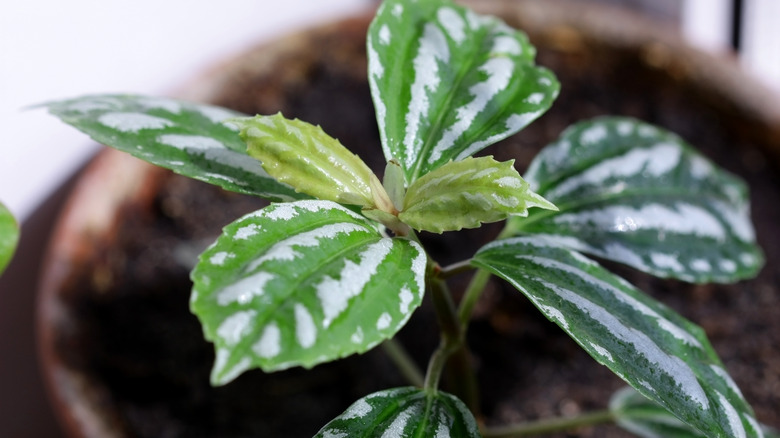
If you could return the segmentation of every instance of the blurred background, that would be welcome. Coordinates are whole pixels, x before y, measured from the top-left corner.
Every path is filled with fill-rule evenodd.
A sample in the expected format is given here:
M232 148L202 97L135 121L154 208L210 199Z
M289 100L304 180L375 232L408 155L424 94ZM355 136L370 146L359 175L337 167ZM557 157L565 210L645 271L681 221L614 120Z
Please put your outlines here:
M0 198L23 223L23 230L48 229L68 180L98 149L81 134L38 109L23 109L42 102L92 93L122 92L161 95L173 95L198 73L262 41L311 25L375 7L375 0L287 0L283 1L229 0L219 3L202 0L137 0L133 2L102 0L28 0L21 2L4 2L0 9L0 118L4 140L0 146ZM0 437L57 437L61 434L47 404L37 371L33 322L35 280L46 234L25 235L21 251L0 284ZM672 23L692 44L725 57L733 58L780 94L780 0L582 0L618 5Z

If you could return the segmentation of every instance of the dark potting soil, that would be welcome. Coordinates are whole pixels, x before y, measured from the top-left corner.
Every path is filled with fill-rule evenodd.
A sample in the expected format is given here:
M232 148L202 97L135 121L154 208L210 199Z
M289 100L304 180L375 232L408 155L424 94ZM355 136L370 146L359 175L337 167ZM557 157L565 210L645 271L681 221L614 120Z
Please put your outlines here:
M178 176L166 176L154 203L140 210L126 208L116 245L99 249L99 257L75 277L76 291L69 302L80 325L71 333L62 333L59 344L68 365L87 373L107 389L106 405L117 408L117 428L132 437L308 437L358 398L378 390L406 384L380 348L308 371L297 369L271 374L251 370L224 387L211 388L208 376L213 360L212 345L203 340L199 322L187 309L191 284L187 274L196 254L232 219L263 206L263 201L231 193ZM655 279L611 262L609 267L704 328L719 355L763 423L780 428L780 321L780 271L773 269L780 261L780 182L776 168L746 122L729 120L716 101L708 100L664 70L651 67L634 52L611 54L597 47L587 52L560 48L539 50L538 62L557 72L563 91L551 110L518 135L484 151L502 160L514 158L521 174L537 151L575 121L603 114L629 115L664 126L680 134L718 164L746 179L752 191L753 218L768 264L757 279L732 285L697 286L675 281ZM624 384L589 356L514 289L497 281L491 283L478 307L468 337L480 383L482 420L495 425L604 409L611 394ZM339 35L322 34L312 38L313 53L281 56L282 66L258 75L235 74L217 103L251 114L278 112L317 124L356 152L378 173L385 168L366 80L362 25L353 23ZM499 224L477 230L422 236L433 257L443 264L465 259L498 232ZM398 336L423 369L438 341L437 328L427 301ZM554 436L611 437L630 436L613 426L597 426ZM459 291L468 276L454 280L452 289Z

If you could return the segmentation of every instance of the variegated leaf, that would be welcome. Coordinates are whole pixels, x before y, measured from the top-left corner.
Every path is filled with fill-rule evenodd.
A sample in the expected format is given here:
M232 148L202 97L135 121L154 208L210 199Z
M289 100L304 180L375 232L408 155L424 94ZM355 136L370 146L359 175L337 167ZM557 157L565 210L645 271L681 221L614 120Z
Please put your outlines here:
M259 115L251 118L230 119L230 123L239 127L241 138L248 144L248 153L262 162L265 170L277 180L290 185L300 192L305 193L319 199L368 207L375 205L370 182L373 173L359 157L348 150L335 139L326 134L321 128L299 120L286 119L280 113L272 116Z
M19 228L17 223L10 211L0 202L0 274L1 274L10 261L13 255L19 239Z
M471 263L508 281L531 300L545 316L560 326L584 349L600 363L606 366L645 396L652 399L690 425L711 437L730 436L757 437L754 414L737 387L727 373L707 339L703 330L582 255L539 236L529 236L496 241L480 249Z
M367 39L369 63L369 82L376 111L383 149L387 159L399 159L409 184L424 174L452 160L461 160L500 140L517 132L548 109L559 92L559 84L551 72L534 64L535 50L523 33L509 27L497 18L479 15L448 0L385 0L370 27Z
M527 219L513 221L512 225L520 232L546 235L572 248L626 264L661 277L671 277L693 282L730 282L754 276L763 264L763 254L755 243L754 231L750 221L747 188L738 178L720 169L697 153L680 138L662 129L629 118L607 117L580 123L566 130L557 142L545 148L532 163L525 176L532 188L560 208L559 212L532 212Z
M362 438L385 437L401 438L424 437L443 437L476 438L481 436L474 417L462 401L454 396L443 392L430 393L417 388L405 387L380 391L362 398L353 404L342 414L327 424L316 434L314 438Z
M510 215L527 216L529 207L539 207L549 209L556 209L553 205L530 190L528 185L513 167L513 161L497 162L492 157L468 158L461 161L451 162L426 174L412 183L407 192L399 219L415 229L436 232L450 231L478 227L483 223L493 222L506 219Z
M331 201L303 200L290 203L274 204L242 218L227 226L215 244L204 252L192 274L194 284L190 306L202 323L206 338L214 342L217 353L211 380L216 384L226 383L253 366L272 371L300 365L307 367L367 350L396 333L419 305L423 296L426 255L417 243L408 240L382 237L375 223Z
M226 119L243 115L237 112L218 107L165 98L128 95L94 95L44 104L50 113L92 137L96 141L128 153L136 157L186 176L210 183L231 191L258 196L275 201L282 201L306 198L289 187L276 181L265 172L259 162L247 154L246 146L235 131L221 122Z
M684 423L661 406L627 386L616 392L610 400L609 410L618 426L643 438L707 438L703 434ZM767 438L776 438L780 437L777 432L766 426L758 424L752 424L757 436Z

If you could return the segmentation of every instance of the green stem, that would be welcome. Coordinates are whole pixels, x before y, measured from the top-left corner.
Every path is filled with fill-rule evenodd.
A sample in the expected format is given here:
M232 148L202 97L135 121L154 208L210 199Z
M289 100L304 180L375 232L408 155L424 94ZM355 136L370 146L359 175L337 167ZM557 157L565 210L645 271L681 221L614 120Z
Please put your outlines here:
M470 270L473 270L474 268L471 264L471 260L469 259L446 266L441 268L437 274L438 278L445 279Z
M442 334L440 345L431 357L426 375L424 388L428 391L434 393L438 388L442 373L446 365L450 364L449 372L453 393L465 402L474 415L479 415L479 399L476 379L471 360L471 355L465 344L465 331L459 321L452 296L445 282L441 277L439 272L434 276L429 277L428 282L434 307Z
M468 327L474 307L481 296L488 281L490 279L491 273L479 268L472 278L468 286L460 303L458 311L459 319L460 323L464 330Z
M405 235L406 238L415 242L424 248L424 247L421 241L414 230L410 228L408 234ZM432 262L428 256L428 263L431 264Z
M614 418L611 412L606 410L587 413L573 417L548 419L513 425L490 428L485 428L482 432L483 438L508 438L521 437L545 434L569 430L580 427L612 422Z
M464 340L460 345L452 354L448 362L447 375L454 394L458 396L466 405L476 418L481 416L479 387L472 362L472 355Z
M431 357L426 374L423 388L427 391L433 393L437 393L442 372L449 356L454 350L452 346L443 341Z
M458 311L459 319L464 332L466 331L471 318L474 307L481 296L492 273L479 268L472 278L468 286L460 303ZM495 240L506 238L511 236L515 233L515 229L507 224L497 236Z
M393 361L400 372L411 384L418 387L422 387L424 384L424 375L420 369L402 345L395 338L391 338L382 343L382 347L389 358Z
M491 274L484 270L478 270L472 279L457 311L454 305L451 295L443 279L472 268L471 260L463 261L437 271L437 264L429 258L427 278L435 310L442 334L441 343L430 359L425 378L424 389L433 393L437 391L443 369L451 355L457 353L454 358L457 362L454 370L457 374L456 379L463 391L462 395L468 406L476 413L478 408L478 392L468 350L465 345L465 334L474 306L482 294ZM506 225L496 238L499 239L511 236L515 231L510 227ZM413 232L409 237L419 242L417 236Z
M429 282L434 309L438 320L442 335L442 338L439 346L430 359L425 379L424 389L436 393L443 369L450 355L462 345L463 339L462 331L457 316L452 298L446 285L441 279L434 278L430 278Z

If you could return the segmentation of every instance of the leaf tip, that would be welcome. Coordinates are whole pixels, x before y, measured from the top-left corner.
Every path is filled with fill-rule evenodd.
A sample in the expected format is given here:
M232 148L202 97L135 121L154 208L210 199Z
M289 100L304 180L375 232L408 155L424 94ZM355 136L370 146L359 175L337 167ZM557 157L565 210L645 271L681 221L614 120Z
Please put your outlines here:
M526 208L536 207L557 212L559 209L556 205L546 199L537 193L529 191L528 195L529 199L526 202Z

